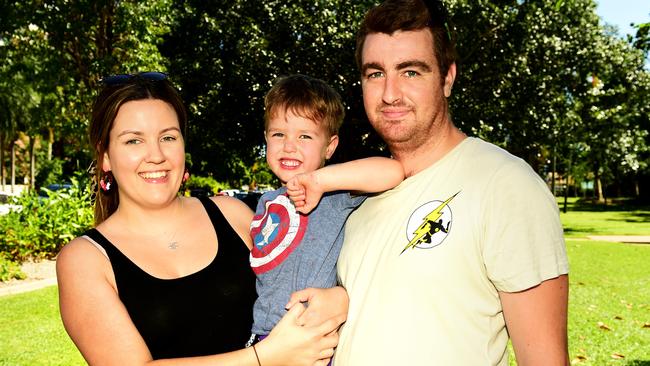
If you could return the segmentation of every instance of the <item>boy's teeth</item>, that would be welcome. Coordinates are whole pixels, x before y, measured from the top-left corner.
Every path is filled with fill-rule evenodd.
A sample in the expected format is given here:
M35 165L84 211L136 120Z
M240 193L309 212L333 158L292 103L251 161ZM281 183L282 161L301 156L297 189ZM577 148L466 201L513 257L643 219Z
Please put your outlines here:
M294 160L290 160L290 161L285 160L281 162L283 163L281 164L288 166L298 166L299 164L299 162Z
M165 172L148 172L146 173L142 173L141 176L146 179L153 179L165 177L168 174Z

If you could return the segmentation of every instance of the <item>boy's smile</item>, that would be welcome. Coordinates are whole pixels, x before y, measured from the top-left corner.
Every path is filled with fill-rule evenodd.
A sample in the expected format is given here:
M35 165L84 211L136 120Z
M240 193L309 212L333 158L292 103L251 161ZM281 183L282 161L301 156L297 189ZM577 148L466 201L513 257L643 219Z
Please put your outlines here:
M265 136L267 144L267 161L274 174L279 178L283 185L294 176L298 174L311 172L323 166L333 153L338 143L338 136L330 136L324 126L320 123L296 114L292 109L281 106L276 108L273 116L269 121Z

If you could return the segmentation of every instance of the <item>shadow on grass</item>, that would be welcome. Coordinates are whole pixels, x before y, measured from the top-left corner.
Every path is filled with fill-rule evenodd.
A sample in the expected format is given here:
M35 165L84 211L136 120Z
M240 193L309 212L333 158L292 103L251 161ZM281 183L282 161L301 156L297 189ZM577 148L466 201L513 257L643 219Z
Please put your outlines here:
M607 201L607 203L599 202L592 199L580 199L567 205L568 210L575 211L587 211L591 212L614 211L640 211L633 214L637 215L642 218L646 218L650 217L650 205L646 202L641 202L630 199L620 198L622 199L612 199ZM559 201L560 207L562 207L562 203Z
M650 366L650 360L632 360L625 364L627 366Z

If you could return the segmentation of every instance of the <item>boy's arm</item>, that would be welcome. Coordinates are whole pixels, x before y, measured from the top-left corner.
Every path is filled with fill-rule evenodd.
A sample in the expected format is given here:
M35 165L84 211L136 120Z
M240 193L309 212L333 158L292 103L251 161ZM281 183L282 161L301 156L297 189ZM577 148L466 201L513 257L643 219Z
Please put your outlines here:
M317 205L324 192L343 190L358 192L380 192L395 187L404 179L404 172L401 163L393 159L378 157L371 157L327 166L309 173L299 174L287 182L287 192L299 212L308 213Z

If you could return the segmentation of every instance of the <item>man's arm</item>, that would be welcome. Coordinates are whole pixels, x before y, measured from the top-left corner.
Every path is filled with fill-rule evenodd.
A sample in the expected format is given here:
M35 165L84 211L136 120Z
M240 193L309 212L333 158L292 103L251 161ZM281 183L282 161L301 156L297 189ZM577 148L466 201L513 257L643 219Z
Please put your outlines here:
M567 333L568 285L568 275L562 275L556 278L547 280L532 288L517 293L499 292L507 328L512 341L518 365L523 366L550 365L569 365Z
M393 159L378 157L361 159L339 164L335 164L324 167L309 173L299 174L287 182L287 193L300 213L308 213L317 205L323 193L340 190L359 192L380 192L395 187L404 179L404 173L401 163Z

